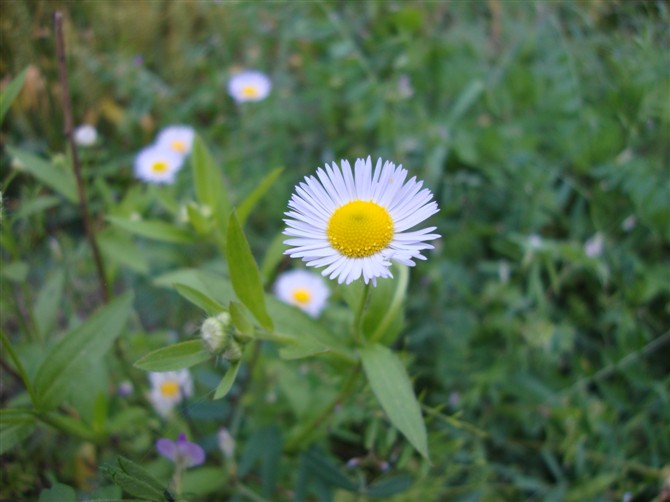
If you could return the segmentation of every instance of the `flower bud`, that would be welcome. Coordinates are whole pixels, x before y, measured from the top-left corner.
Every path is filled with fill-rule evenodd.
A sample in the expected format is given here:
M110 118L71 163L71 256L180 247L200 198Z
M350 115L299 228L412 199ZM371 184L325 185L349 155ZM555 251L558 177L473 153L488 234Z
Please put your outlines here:
M229 329L231 325L230 320L230 316L226 311L214 317L207 318L204 322L201 328L201 336L207 350L214 354L218 354L229 348L232 341Z
M242 347L239 343L234 340L230 340L228 346L223 354L222 354L224 358L231 362L235 362L239 361L242 357Z

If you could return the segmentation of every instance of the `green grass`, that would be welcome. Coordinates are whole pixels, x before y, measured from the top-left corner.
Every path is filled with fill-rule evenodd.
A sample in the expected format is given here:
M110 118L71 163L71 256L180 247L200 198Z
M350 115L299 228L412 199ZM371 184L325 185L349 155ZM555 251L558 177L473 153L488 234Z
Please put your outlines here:
M235 204L241 202L273 168L285 168L278 181L248 216L245 231L269 286L275 274L298 263L273 262L268 249L283 225L281 217L294 184L326 162L378 155L404 165L433 191L442 211L431 220L443 237L427 260L411 270L404 326L393 347L401 352L424 409L432 464L424 463L382 413L369 390L361 385L298 455L280 450L293 425L313 417L338 392L342 369L331 361L284 362L271 342L264 345L251 374L245 364L229 400L209 401L223 370L212 365L195 369L196 392L183 417L165 425L142 402L147 377L110 354L60 407L65 414L86 425L105 423L106 437L98 446L42 425L18 447L3 455L3 499L33 499L56 480L85 493L110 484L96 469L124 454L167 483L171 467L153 451L154 439L187 430L208 450L208 471L191 471L185 482L203 500L244 500L252 492L266 500L359 500L345 489L350 480L378 483L379 496L396 493L394 500L521 500L580 501L660 500L670 460L670 173L670 117L669 14L666 2L517 2L493 0L489 2L145 2L3 2L0 68L4 84L29 66L25 84L2 126L1 143L32 152L57 169L67 169L50 12L64 9L73 107L77 122L93 122L101 135L98 147L82 152L95 225L116 247L104 255L114 293L135 290L135 313L121 339L130 363L177 338L185 341L195 335L204 315L155 278L181 268L226 271L217 243L205 234L187 246L134 237L106 221L105 216L179 221L179 206L195 198L191 171L185 168L175 186L157 190L132 180L132 158L165 124L184 123L196 128L212 152ZM60 335L86 318L99 306L95 272L77 207L16 165L7 151L2 156L2 325L31 377ZM228 77L241 67L257 68L271 75L274 90L266 101L238 107L226 93ZM236 432L239 488L230 481L231 467L216 450L216 430L224 424ZM15 408L28 400L3 350L2 407ZM129 401L112 392L129 371L140 387ZM326 313L326 323L338 327L348 315L341 302ZM584 244L598 233L604 239L601 255L588 256ZM54 325L44 334L35 329L35 316ZM49 305L45 284L60 291ZM351 458L361 459L361 467L345 468Z

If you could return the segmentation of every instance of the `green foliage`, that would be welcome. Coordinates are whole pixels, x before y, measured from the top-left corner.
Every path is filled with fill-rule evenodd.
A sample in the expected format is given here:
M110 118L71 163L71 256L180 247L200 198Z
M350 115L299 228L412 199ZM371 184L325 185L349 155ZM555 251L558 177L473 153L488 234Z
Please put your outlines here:
M78 148L91 221L83 221L71 157L63 135L58 70L51 39L52 6L42 1L3 3L1 122L0 319L3 350L0 425L4 500L474 500L661 500L670 456L670 438L661 428L670 421L669 363L670 325L670 76L667 61L669 11L665 2L388 2L134 2L121 9L113 2L60 3L66 22L66 49L75 124L95 124L99 137L95 146ZM327 307L316 318L275 298L272 284L282 272L302 266L286 257L282 221L293 186L324 163L370 155L401 163L433 192L441 210L429 222L442 237L415 268L393 265L394 279L380 280L369 298L362 284L337 285L330 281ZM197 131L191 153L172 185L147 185L133 178L133 156L169 124L187 124ZM145 372L186 369L194 387L166 415L155 410L156 393ZM206 464L181 471L155 451L156 439L181 433L206 449ZM261 69L273 80L268 99L238 104L225 93L230 76L242 68ZM227 350L208 352L200 337L203 320L228 312ZM92 230L103 257L99 278L86 230ZM235 442L220 448L222 426Z
M385 346L374 344L360 349L361 361L372 390L391 421L407 438L422 456L428 459L429 456L426 431L419 405L414 394L409 378L402 363L397 356Z
M134 363L136 367L146 371L152 371L159 372L172 371L190 367L205 361L211 358L211 354L204 349L203 344L201 340L189 340L158 349L144 356L139 360Z

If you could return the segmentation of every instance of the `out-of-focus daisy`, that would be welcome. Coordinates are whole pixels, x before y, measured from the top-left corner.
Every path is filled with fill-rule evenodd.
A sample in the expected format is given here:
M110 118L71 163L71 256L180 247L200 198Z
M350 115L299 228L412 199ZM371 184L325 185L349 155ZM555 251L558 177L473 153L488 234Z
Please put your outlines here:
M301 270L295 270L281 274L278 278L274 286L275 293L279 299L286 303L297 306L308 314L313 317L317 317L325 306L329 295L329 290L323 279L319 275L309 272Z
M217 434L218 445L220 449L226 458L230 458L234 455L235 447L235 441L227 429L224 427L219 430Z
M167 416L176 405L184 398L193 394L193 383L189 371L185 369L181 370L156 373L155 372L149 373L149 378L151 385L151 390L149 395L149 399L158 413L163 416Z
M167 438L159 438L156 443L156 448L159 454L171 460L180 468L186 468L201 465L205 459L205 453L202 447L195 443L189 442L182 432L175 442Z
M284 253L294 258L302 258L310 267L327 267L321 274L348 284L362 276L366 284L371 281L375 286L377 277L392 277L390 269L391 260L410 266L415 266L415 259L426 259L420 252L434 247L426 242L439 238L438 234L430 233L437 227L429 227L418 230L407 231L439 211L430 189L422 188L423 183L414 177L406 182L407 170L379 158L373 171L370 157L356 160L353 173L348 161L341 161L341 169L335 163L317 171L318 179L308 175L303 182L297 185L288 205L285 235L292 236L285 243L292 247Z
M97 140L97 131L94 126L87 124L79 126L74 130L73 135L75 143L80 146L85 147L93 146Z
M601 255L604 247L604 236L599 232L593 236L585 242L584 249L585 253L588 257L595 258Z
M194 131L191 127L183 125L172 125L164 128L157 137L155 145L159 147L163 147L171 150L180 155L185 156L191 152L193 140L195 135Z
M253 102L265 99L269 94L272 86L269 77L260 71L250 70L244 70L232 76L228 84L228 93L238 102Z
M143 149L138 154L135 160L135 175L137 178L150 183L163 184L173 184L176 173L181 169L183 162L183 156L170 149L154 145Z

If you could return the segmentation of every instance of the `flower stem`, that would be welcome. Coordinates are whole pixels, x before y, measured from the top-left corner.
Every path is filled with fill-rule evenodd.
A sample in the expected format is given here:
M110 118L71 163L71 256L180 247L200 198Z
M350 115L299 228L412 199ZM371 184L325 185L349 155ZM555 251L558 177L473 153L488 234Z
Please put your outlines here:
M78 153L74 139L72 110L65 54L65 45L63 33L63 13L57 10L53 15L56 41L56 48L61 90L60 94L62 103L64 119L64 131L67 138L72 157L73 168L76 180L81 212L86 234L93 256L99 281L100 293L104 303L109 303L109 296L102 258L100 251L95 238L95 231L92 223L88 206Z
M296 451L303 441L308 438L310 434L330 416L337 405L346 399L353 391L359 377L361 367L358 363L352 370L342 389L328 405L324 408L322 412L304 427L295 435L287 441L285 451L292 452Z
M24 368L21 362L4 332L5 331L0 330L0 338L16 369L30 397L33 404L33 406L36 402L34 391L32 385Z
M370 283L365 283L364 290L361 296L361 301L355 315L353 327L354 338L356 342L359 346L363 345L364 338L362 330L363 320L364 315L370 296L371 292L371 288Z

